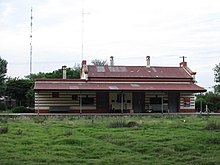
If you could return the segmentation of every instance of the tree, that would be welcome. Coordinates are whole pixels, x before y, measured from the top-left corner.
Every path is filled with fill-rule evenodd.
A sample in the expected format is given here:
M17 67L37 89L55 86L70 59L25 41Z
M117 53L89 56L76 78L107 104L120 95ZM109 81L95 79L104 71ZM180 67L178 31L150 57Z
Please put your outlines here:
M6 60L5 60L0 57L0 96L4 95L5 82L5 78L7 71L7 64L8 64Z
M214 69L212 70L214 70L215 80L216 83L220 83L220 63L217 65L216 65Z
M48 72L46 73L40 72L36 74L31 74L31 77L30 75L25 77L31 79L33 79L31 80L38 78L62 78L63 73L62 69L57 69L59 70L56 70L52 72ZM80 78L80 70L76 64L74 68L67 68L66 71L67 75L67 79L73 79Z
M220 83L220 63L217 65L216 65L214 69L212 70L214 70L215 80L216 83ZM220 93L220 84L218 84L214 86L214 89L216 93Z
M27 101L27 94L30 89L33 89L33 81L29 79L22 79L14 78L12 79L8 79L6 83L6 91L5 91L7 96L11 97L11 98L16 100L16 104L19 106L28 106Z
M107 66L108 65L107 60L106 60L95 59L91 61L92 64L98 66Z

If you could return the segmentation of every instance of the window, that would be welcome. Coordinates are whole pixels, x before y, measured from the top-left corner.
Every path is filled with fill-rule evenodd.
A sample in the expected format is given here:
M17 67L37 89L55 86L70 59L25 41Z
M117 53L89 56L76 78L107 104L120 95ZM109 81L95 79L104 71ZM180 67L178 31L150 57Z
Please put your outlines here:
M154 98L150 98L150 104L161 104L162 102L161 103L161 98L156 97Z
M52 98L59 98L59 92L52 92Z
M117 94L117 98L116 102L119 103L121 103L122 99L121 101L122 97L122 94ZM125 98L123 93L123 102L125 102Z
M72 95L72 99L73 101L77 101L78 99L78 95Z
M184 107L190 107L190 97L184 97Z
M86 98L82 98L82 104L85 105L93 105L94 103L94 98L84 97Z

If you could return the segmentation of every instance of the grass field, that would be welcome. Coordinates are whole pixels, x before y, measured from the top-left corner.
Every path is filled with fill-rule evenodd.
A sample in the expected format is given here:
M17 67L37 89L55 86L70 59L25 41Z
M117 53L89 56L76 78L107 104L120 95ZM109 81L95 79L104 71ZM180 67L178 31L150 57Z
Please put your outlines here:
M189 117L175 116L149 116L147 117L16 117L12 118L4 117L0 117L0 164L79 164L87 164L96 165L111 164L115 165L122 164L168 164L195 164L220 165L220 118L216 117L205 117L193 116Z

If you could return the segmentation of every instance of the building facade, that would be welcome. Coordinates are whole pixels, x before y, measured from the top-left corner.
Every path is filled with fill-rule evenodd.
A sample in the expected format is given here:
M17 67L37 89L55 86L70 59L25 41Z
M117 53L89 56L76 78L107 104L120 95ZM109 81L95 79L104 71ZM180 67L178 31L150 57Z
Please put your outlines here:
M155 112L164 113L171 112L169 113L184 112L195 112L195 94L206 91L205 89L195 84L195 72L192 72L188 67L186 62L181 62L179 67L162 67L150 66L150 58L148 55L146 59L147 65L145 66L114 66L113 57L111 57L110 66L101 66L87 65L86 61L82 61L81 74L80 79L66 79L65 67L63 79L37 79L35 82L35 111L39 113L56 112L83 113L142 113Z

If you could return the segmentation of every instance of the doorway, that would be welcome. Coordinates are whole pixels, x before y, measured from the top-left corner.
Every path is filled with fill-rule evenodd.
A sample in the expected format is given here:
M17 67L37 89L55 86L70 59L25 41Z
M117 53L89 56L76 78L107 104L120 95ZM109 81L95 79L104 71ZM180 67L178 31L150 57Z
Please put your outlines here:
M170 113L174 113L178 112L179 108L180 97L180 93L178 92L169 92L168 95L168 108Z
M109 111L109 93L105 92L97 92L96 95L96 108L97 112L102 113L108 113Z
M145 110L145 93L143 92L137 92L133 93L133 108L135 113L143 113Z

